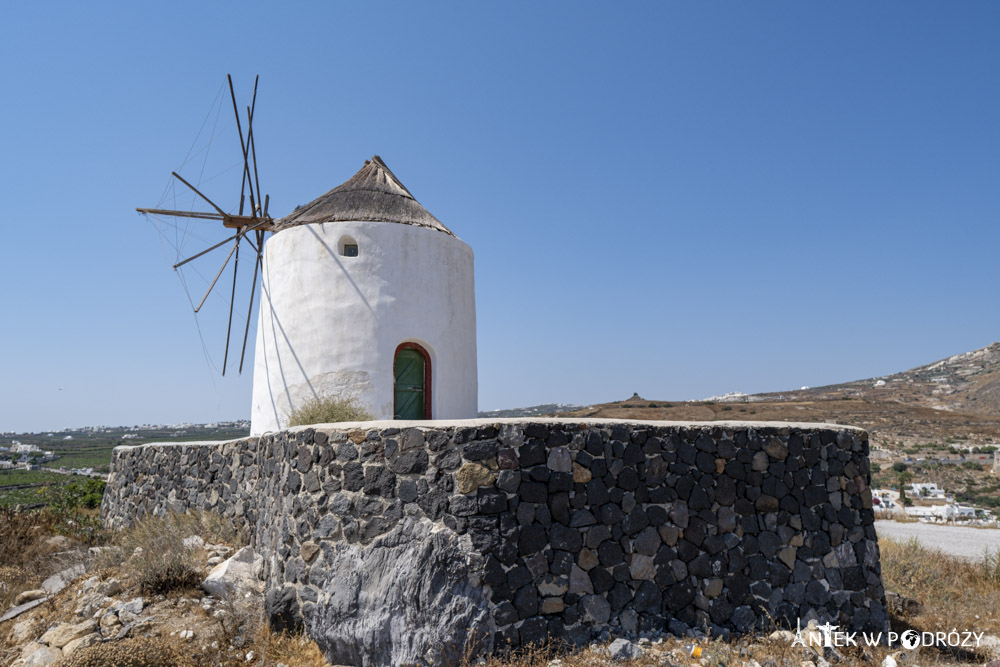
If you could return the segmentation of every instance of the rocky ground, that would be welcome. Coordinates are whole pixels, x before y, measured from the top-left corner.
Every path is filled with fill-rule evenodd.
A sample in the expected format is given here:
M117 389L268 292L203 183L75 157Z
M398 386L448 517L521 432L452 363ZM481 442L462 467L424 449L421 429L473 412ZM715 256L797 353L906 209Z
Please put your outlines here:
M180 666L261 664L306 667L326 664L313 643L298 637L272 636L263 622L262 560L248 549L236 549L238 544L214 543L199 535L178 533L196 522L161 522L146 534L160 533L160 541L137 547L128 539L88 548L70 538L58 537L64 548L52 562L63 568L39 584L27 569L19 581L7 579L0 585L0 592L14 592L10 609L0 617L0 666L25 667L48 665L75 667L130 665L176 665ZM165 545L162 537L176 537L176 544Z
M168 666L235 665L317 667L328 664L312 642L302 637L275 636L262 624L261 561L252 552L191 534L178 539L184 562L195 569L197 580L182 576L175 587L159 592L149 591L151 561L130 542L127 554L116 544L87 549L64 538L58 541L63 569L37 586L16 592L13 609L0 622L0 664L20 667L51 665L65 667L145 665ZM607 637L581 649L566 651L549 644L519 655L465 660L463 666L505 667L659 666L664 667L815 667L863 665L898 666L986 664L1000 645L1000 576L978 564L957 561L920 547L884 542L883 549L887 585L915 596L889 595L894 632L937 630L955 624L983 632L977 648L940 646L905 650L899 646L853 647L824 646L823 636L814 623L803 628L800 644L794 631L776 630L767 635L722 639L690 629L681 637L655 631L629 637ZM937 573L939 581L928 586L929 567ZM975 595L961 593L975 588Z

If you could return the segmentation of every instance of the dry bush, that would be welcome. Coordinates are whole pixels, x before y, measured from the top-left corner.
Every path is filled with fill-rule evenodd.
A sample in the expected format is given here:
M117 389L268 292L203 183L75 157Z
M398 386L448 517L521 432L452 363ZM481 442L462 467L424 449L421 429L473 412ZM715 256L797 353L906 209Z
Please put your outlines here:
M18 511L9 507L0 507L0 562L7 566L24 568L36 562L45 552L44 540L54 534L56 521L52 514L42 511Z
M53 551L52 547L46 544L46 540L54 535L57 518L47 511L18 511L8 507L0 507L0 591L0 608L5 609L12 605L18 593L34 586L51 573L52 562L47 556Z
M883 579L886 590L917 599L923 605L920 613L912 617L890 619L895 631L912 628L920 632L934 632L956 630L1000 634L1000 565L997 554L986 553L982 559L974 561L947 555L938 550L925 548L915 538L903 543L883 538L879 540Z
M763 665L797 665L806 660L817 661L817 655L811 650L792 646L790 642L749 635L728 640L712 638L694 640L689 638L667 638L661 645L645 648L643 657L622 662L613 662L606 651L610 642L598 647L587 646L572 651L565 644L555 643L514 651L511 655L490 657L481 662L476 658L468 657L461 663L462 667L548 667L553 658L558 658L561 667L660 667L666 665L699 665L703 667L720 667L749 664L754 660ZM868 667L881 664L883 658L891 652L887 646L868 649L842 649L838 667ZM689 658L691 643L702 649L701 657L697 662Z
M290 634L274 632L266 623L261 623L252 643L244 647L245 652L253 650L257 657L253 664L274 665L281 662L289 667L325 667L329 664L322 652L314 641L302 634Z
M59 667L195 667L193 663L179 650L162 639L133 638L115 642L103 643L79 649L59 663Z
M297 409L291 412L288 417L288 427L317 424L362 421L370 421L375 418L371 413L358 405L354 399L330 397L317 397L303 404Z
M204 564L201 550L185 547L182 540L193 535L201 536L207 543L224 544L235 547L241 544L240 535L231 522L214 513L194 513L176 514L172 513L161 517L146 517L116 535L114 541L116 548L104 554L97 566L110 566L123 561L126 573L146 593L165 593L176 589L196 586L203 578L202 568Z

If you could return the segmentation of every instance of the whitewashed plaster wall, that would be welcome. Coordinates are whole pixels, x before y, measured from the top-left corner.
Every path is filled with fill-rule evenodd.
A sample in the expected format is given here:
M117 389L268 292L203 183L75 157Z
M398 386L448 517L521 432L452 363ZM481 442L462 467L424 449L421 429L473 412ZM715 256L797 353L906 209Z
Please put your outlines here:
M428 228L390 222L337 222L299 226L281 231L266 241L263 254L262 287L255 355L251 433L256 434L284 429L290 412L312 397L333 395L353 398L378 419L392 419L394 404L393 358L400 342L415 342L426 348L432 363L432 418L437 419L473 418L478 412L478 396L473 251L459 238ZM359 257L345 257L340 254L341 239L347 236L359 245Z

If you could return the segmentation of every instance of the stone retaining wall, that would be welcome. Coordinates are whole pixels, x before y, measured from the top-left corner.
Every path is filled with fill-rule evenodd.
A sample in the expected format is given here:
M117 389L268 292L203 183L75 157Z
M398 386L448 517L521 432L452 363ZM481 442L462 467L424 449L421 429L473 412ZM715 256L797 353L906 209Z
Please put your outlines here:
M102 512L109 525L124 525L143 515L195 509L217 511L243 526L266 563L268 613L277 626L304 626L336 664L447 662L463 650L493 651L555 636L580 643L609 630L619 634L707 626L718 632L741 632L813 618L863 632L888 629L870 490L867 433L853 428L810 424L575 421L537 419L442 422L378 422L305 428L229 442L117 447Z

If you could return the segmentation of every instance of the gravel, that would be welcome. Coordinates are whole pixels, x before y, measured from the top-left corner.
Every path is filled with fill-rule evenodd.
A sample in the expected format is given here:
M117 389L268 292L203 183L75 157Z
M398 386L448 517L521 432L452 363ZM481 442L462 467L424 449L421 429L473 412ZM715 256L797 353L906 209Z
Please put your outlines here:
M974 560L981 558L986 550L993 552L1000 551L1000 530L953 526L948 526L920 523L903 523L887 520L880 520L875 522L877 534L881 538L889 538L899 541L905 541L915 537L925 547L938 549L945 553Z

